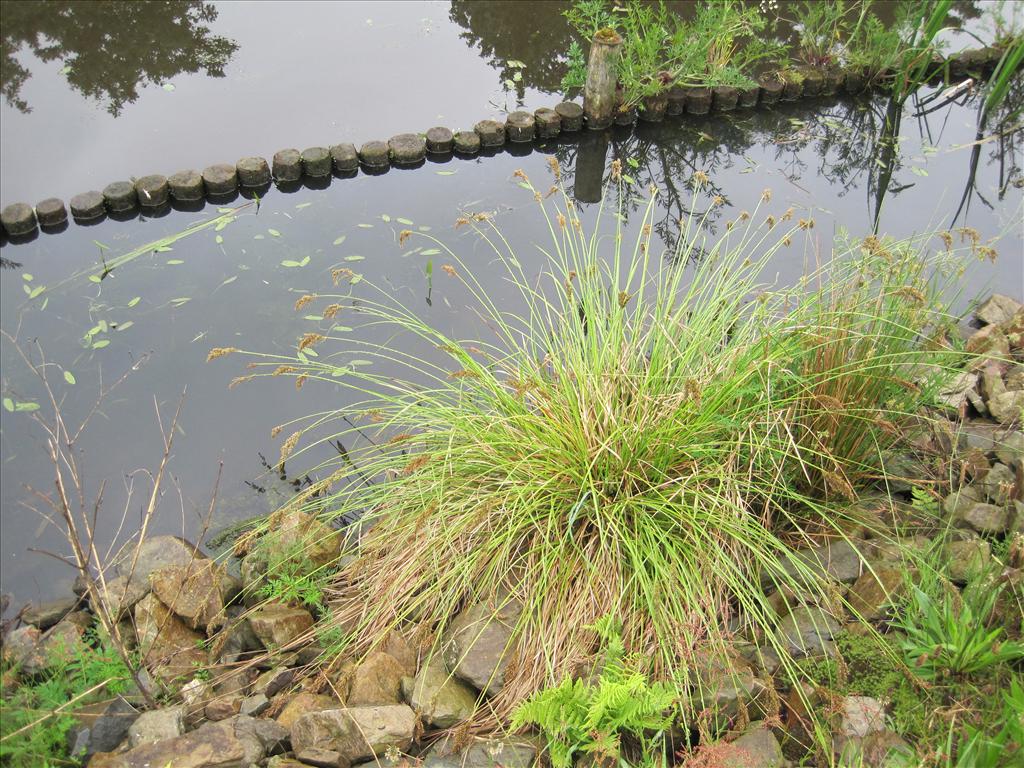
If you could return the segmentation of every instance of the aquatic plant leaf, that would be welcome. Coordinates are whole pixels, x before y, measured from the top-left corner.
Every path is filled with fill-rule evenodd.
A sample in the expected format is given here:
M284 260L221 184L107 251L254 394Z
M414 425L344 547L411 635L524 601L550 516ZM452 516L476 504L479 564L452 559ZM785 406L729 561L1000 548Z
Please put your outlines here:
M411 226L415 223L407 218L400 217L396 219L397 222L407 226Z
M341 244L345 241L347 236L345 235L341 235L334 240L332 244L335 246L337 246Z
M76 385L76 380L74 376L71 371L65 370L63 374L64 380L70 385Z
M627 158L627 162L632 168L636 169L640 167L639 161L634 158Z
M272 236L275 237L281 237L281 233L277 230L272 228L268 228L267 232Z
M89 279L90 282L99 283L103 280L102 279L101 277L97 275L90 275L88 279Z
M428 256L436 255L441 253L441 250L438 248L429 248L421 252L421 255Z
M371 224L361 223L357 225L360 228L373 228L374 225Z
M360 261L365 259L365 257L361 255L357 255L353 254L345 257L344 260L351 262L356 261Z
M323 321L323 317L320 315L306 315L302 318L305 320L312 321Z
M310 261L311 257L307 255L299 262L300 266L306 266Z
M310 206L312 205L312 202L302 202L304 203L297 204L295 207L296 210L300 210Z
M72 67L69 65L65 65L59 70L59 74L66 75L72 72Z
M532 188L528 183L521 181L517 184L524 189L533 191L532 190Z
M171 251L174 249L169 246L159 246L154 249L154 252L159 253Z
M382 214L380 218L386 223L391 221L391 217L387 214Z
M454 171L449 171L445 170L443 171L435 171L436 175L445 176L449 176L454 175L458 172Z
M165 83L161 86L165 91L169 92L173 92L175 90L175 86L171 83Z
M104 348L110 344L110 341L106 339L102 339L97 341L92 344L92 349L96 350Z
M13 400L6 396L3 400L3 406L6 410L10 412L14 412L15 408Z
M43 285L39 285L32 289L29 294L29 299L33 299L37 297L47 288Z
M134 325L134 321L127 321L116 326L116 330L121 331L126 330Z
M227 285L233 282L238 279L238 275L234 275L224 280L220 285L222 286Z
M371 361L363 359L356 359L349 362L351 366L361 367L370 366L374 363Z
M314 357L314 358L318 357L318 353L312 348L308 348L304 350L304 354L309 357Z
M215 238L215 242L218 244L223 244L224 240L222 236L218 234Z
M522 79L522 73L518 71L513 74L512 80L515 82L520 82Z
M37 402L19 402L14 405L14 410L17 412L31 412L39 410L40 406Z
M298 261L289 259L281 261L281 266L292 268L299 267L303 265Z
M33 280L33 275L29 273L23 273L22 276L23 280L30 282Z
M96 245L102 250L108 250L111 248L110 247L94 239L93 242Z
M192 299L189 297L179 297L171 300L170 304L172 304L177 308L182 306L186 303Z
M127 303L127 308L132 308L136 306L140 301L142 297L136 296Z
M167 265L179 265L184 263L184 261L180 259L171 259L166 262Z
M417 226L417 230L421 232L429 232L432 228L433 227L422 225L418 227Z
M505 79L502 83L509 89L513 89L515 86L515 82L510 79Z
M919 176L923 177L927 177L928 173L926 169L920 167L912 166L911 168L911 172Z

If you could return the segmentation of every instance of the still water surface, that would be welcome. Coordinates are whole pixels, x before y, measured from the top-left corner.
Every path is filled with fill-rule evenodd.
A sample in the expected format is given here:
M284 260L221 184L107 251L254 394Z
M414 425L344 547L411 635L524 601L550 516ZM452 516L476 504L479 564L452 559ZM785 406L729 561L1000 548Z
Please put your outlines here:
M105 542L122 541L137 528L146 477L136 470L156 468L162 454L158 410L165 427L184 392L170 473L153 532L196 534L207 522L211 528L270 510L290 489L262 465L277 458L281 440L270 438L273 427L314 412L343 407L349 397L337 387L313 381L298 392L290 380L261 379L228 389L231 380L248 372L238 356L205 363L210 347L227 346L291 355L302 333L330 328L312 305L297 313L292 306L302 294L332 292L331 270L346 265L447 330L472 335L467 296L440 272L441 256L422 253L431 243L399 245L398 234L405 227L442 240L475 270L499 303L512 300L490 266L494 256L454 221L464 211L492 211L530 275L540 272L547 231L531 197L512 175L520 168L546 190L550 155L561 160L567 186L592 222L599 206L593 201L612 157L623 160L641 199L652 182L660 188L654 227L662 249L671 246L675 221L720 194L726 202L708 216L709 231L720 233L742 210L754 210L765 187L774 191L766 212L778 215L791 205L818 222L806 241L795 242L772 266L780 282L793 281L843 227L858 236L869 232L880 208L879 229L899 237L950 224L969 190L956 224L974 226L986 240L998 238L999 261L974 264L963 280L961 306L994 287L1021 298L1023 289L1019 135L984 142L974 150L977 102L971 100L916 119L909 103L888 179L877 137L886 106L884 99L863 98L710 119L686 119L540 145L531 155L518 150L333 181L327 189L271 190L257 205L242 198L218 207L79 228L1 249L0 325L34 361L42 354L66 418L74 424L88 414L101 388L132 371L105 399L77 445L90 498L107 482L99 520ZM137 170L153 142L138 137L167 124L149 104L168 104L163 112L186 140L160 144L161 171L324 141L324 134L358 140L409 130L411 121L462 126L488 115L483 103L524 97L531 106L554 103L558 74L553 69L510 94L497 61L516 58L542 73L540 46L556 45L494 5L489 27L483 4L219 4L206 36L234 42L209 48L211 71L174 75L174 91L150 83L116 106L109 94L86 98L51 71L60 63L33 64L18 93L31 112L4 105L3 184L25 197L74 192ZM73 572L29 548L65 553L61 534L31 509L30 487L48 491L53 486L42 434L31 412L0 412L0 575L17 602L57 594L69 587ZM43 391L6 338L0 346L3 396L20 403L43 402ZM16 152L5 128L13 108L41 163L57 162L44 190L24 186L31 153ZM68 113L72 127L93 124L77 150L62 146L51 155L41 116L51 107ZM102 278L103 262L220 215L224 220L157 252L148 251ZM331 456L325 446L290 462L293 477ZM692 201L688 183L699 169L712 179L708 191ZM258 91L293 94L284 106L252 103ZM309 67L331 85L310 98ZM205 520L221 462L223 467L211 521ZM354 315L352 338L387 341L360 329ZM338 352L340 365L353 355L337 345L320 352ZM223 116L209 121L209 109L225 100ZM290 56L269 55L270 36ZM93 184L84 180L99 169L112 173ZM402 86L409 72L417 72L422 84ZM445 72L435 80L424 75L435 63ZM640 217L631 212L629 226L635 235ZM111 165L100 144L124 166ZM424 272L437 259L432 281Z

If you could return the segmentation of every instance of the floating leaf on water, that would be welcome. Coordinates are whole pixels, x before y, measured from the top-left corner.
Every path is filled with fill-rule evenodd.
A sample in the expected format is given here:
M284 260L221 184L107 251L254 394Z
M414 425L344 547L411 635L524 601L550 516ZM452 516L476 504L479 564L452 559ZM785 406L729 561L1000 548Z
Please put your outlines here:
M350 365L360 367L370 366L373 364L372 361L361 359L357 359L350 361Z
M136 306L140 301L141 297L137 296L130 300L127 305L128 308L132 308Z
M365 259L365 257L361 255L357 255L353 255L345 256L344 260L351 262L356 261L360 261Z
M267 232L272 236L275 237L281 237L281 233L277 230L272 228L268 228Z
M22 276L23 280L30 282L33 280L33 275L29 273L23 273Z
M391 217L387 214L382 214L380 218L386 223L391 221Z
M223 235L217 234L215 238L215 242L218 244L223 244L224 240L222 236Z
M118 325L116 330L121 331L127 330L134 325L134 321L129 320L125 322Z
M299 262L300 266L304 267L305 266L310 262L311 257L307 255Z
M14 410L18 412L32 412L37 410L41 407L38 403L32 402L19 402L14 405Z
M234 209L229 207L220 207L217 209L219 213L223 214L227 214L234 213Z
M332 244L335 246L341 245L346 239L347 235L341 235L334 240Z
M421 252L421 255L428 256L436 255L441 253L441 250L438 248L429 248Z
M422 250L422 246L419 246L411 250L405 252L401 254L403 258L406 257L417 254Z
M224 280L220 285L222 286L227 285L237 280L238 276L239 275L234 275Z
M432 275L433 268L432 264L432 260L428 260L425 266L425 274L429 279Z
M293 268L303 266L299 261L289 259L281 261L281 266L289 268Z
M627 158L627 162L631 167L635 169L639 168L640 164L637 159L630 157L632 158Z
M40 307L40 310L45 310L48 305L49 300L49 296L46 296Z
M45 285L39 285L32 289L29 293L29 299L33 299L39 296L45 289Z
M511 68L517 68L519 69L526 68L526 64L520 60L512 59L507 61L507 65Z
M108 250L111 248L110 247L94 239L93 242L96 245L102 250Z
M72 67L69 65L65 65L59 70L59 74L65 75L69 74L72 70Z
M627 174L622 174L622 179L628 183L634 185L638 182L631 176Z
M354 274L350 279L349 277L349 282L351 285L355 285L361 282L364 277L360 274Z
M253 239L258 240L262 240L266 237L262 234L256 234Z
M346 367L339 367L333 369L332 373L332 377L340 377L351 373L351 369Z
M175 86L171 83L165 83L161 86L165 91L169 92L173 92L175 90Z
M25 295L30 295L32 290L30 286L22 284L23 291L27 294Z
M454 175L458 172L454 171L443 170L439 171L435 171L436 175L445 176L449 176Z
M300 210L310 206L313 202L302 202L304 203L297 204L295 207L296 210Z
M911 172L918 176L927 177L928 173L926 169L915 166L911 166Z
M512 80L515 82L520 82L522 79L522 73L518 71L513 74Z
M357 225L360 228L373 228L374 225L371 224L361 223Z
M532 190L532 187L528 184L525 182L521 181L517 184L521 187L528 190Z
M515 85L514 81L510 79L504 79L503 84L509 89L514 89Z
M304 350L304 354L309 357L314 357L314 358L318 357L318 354L314 349L310 348L306 348L308 349Z
M3 400L3 406L7 411L12 412L16 409L13 400L9 397L4 397Z
M74 376L71 371L65 370L63 374L64 380L70 385L76 385L76 380Z
M167 266L168 265L179 265L184 263L184 261L180 259L171 259L166 261Z
M109 327L105 320L101 320L97 323L96 327L100 333L106 333Z
M414 222L404 217L400 217L396 219L397 222L407 226L413 226Z
M303 363L308 363L308 359L305 354L303 350L299 350L297 353L297 358Z
M179 297L171 300L171 303L177 308L182 306L186 303L192 299L189 297Z
M323 317L320 315L305 315L303 319L310 321L322 321Z
M154 252L159 253L171 251L174 249L169 246L159 246L155 248Z
M332 332L351 332L352 328L348 326L338 325L333 325L331 331Z
M102 339L97 341L92 344L92 349L96 350L104 348L110 344L110 341L106 339Z
M418 231L423 232L428 232L433 228L429 226L424 225L422 226L417 227Z

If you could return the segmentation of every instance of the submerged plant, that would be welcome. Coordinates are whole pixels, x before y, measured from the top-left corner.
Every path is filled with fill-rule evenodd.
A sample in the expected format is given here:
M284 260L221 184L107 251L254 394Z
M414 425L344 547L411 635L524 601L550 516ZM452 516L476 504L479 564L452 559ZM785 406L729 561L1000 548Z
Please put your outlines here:
M765 595L779 585L826 598L828 588L792 550L828 538L844 539L851 513L847 504L872 478L884 478L887 453L933 378L956 354L917 335L948 320L939 302L946 273L925 257L922 240L841 244L835 259L788 290L764 284L765 265L811 220L795 221L788 230L754 210L717 240L706 237L695 214L683 222L678 247L665 263L650 252L652 199L636 240L628 246L619 216L613 232L587 232L571 199L562 191L553 208L520 172L537 199L552 236L538 274L526 264L487 214L462 217L459 223L476 229L513 287L516 305L498 305L459 256L435 239L445 278L468 293L483 321L477 332L451 337L349 270L335 276L360 296L355 310L347 293L318 297L331 304L323 313L421 340L417 354L365 342L338 354L323 350L336 336L318 336L319 358L257 357L254 368L343 385L366 396L345 414L324 414L307 426L311 435L342 415L350 426L326 439L344 441L373 434L372 444L348 448L333 473L300 497L316 513L361 523L359 554L326 588L332 623L352 630L331 652L362 655L400 628L437 647L456 614L468 605L517 606L502 684L496 684L486 717L508 718L527 697L590 669L601 650L594 622L611 613L619 620L625 651L644 661L639 673L682 690L700 687L697 658L727 654L727 623L736 616L756 626L781 652L784 670L798 674L778 640L778 618ZM695 174L694 196L702 195L706 177ZM695 713L681 704L679 715L691 722Z

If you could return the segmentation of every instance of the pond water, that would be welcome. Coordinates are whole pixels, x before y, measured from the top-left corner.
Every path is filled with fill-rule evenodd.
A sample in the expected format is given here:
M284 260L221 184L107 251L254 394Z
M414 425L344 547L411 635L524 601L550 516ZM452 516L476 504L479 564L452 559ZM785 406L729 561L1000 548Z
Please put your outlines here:
M307 471L333 454L326 445L289 461L289 482L266 470L281 448L271 429L311 413L344 407L350 397L337 387L315 381L297 391L291 380L261 378L229 389L232 379L247 374L241 357L205 362L212 346L292 355L302 334L332 327L314 304L296 313L295 300L307 293L333 293L331 270L348 266L445 329L467 329L466 293L439 271L444 258L428 240L398 243L402 229L437 238L457 252L500 302L506 297L485 246L454 220L464 212L491 211L530 274L540 271L548 229L514 173L520 168L543 190L550 184L547 161L558 157L568 189L592 222L611 158L621 159L641 199L650 183L660 188L653 227L663 249L671 246L675 222L692 208L705 211L716 194L725 199L706 219L711 233L758 204L763 188L774 192L762 215L794 208L817 225L771 265L780 282L794 281L842 228L863 236L874 228L898 237L951 225L973 227L1001 253L996 263L978 262L964 275L959 309L994 287L1020 298L1024 292L1021 169L1024 160L1019 133L976 143L976 98L915 118L916 101L907 103L893 153L878 139L887 101L867 96L702 119L690 117L516 148L489 156L427 163L416 169L332 179L327 189L270 190L258 203L242 198L196 211L79 226L23 244L3 243L0 288L2 395L23 408L39 402L40 410L0 411L0 577L16 603L63 593L75 574L38 550L66 554L62 534L38 513L31 488L49 494L54 481L37 415L50 416L43 391L11 339L36 363L41 359L69 425L93 415L76 446L89 505L105 481L98 525L102 545L123 541L135 531L148 489L144 468L155 472L162 454L162 430L182 403L165 489L150 532L200 534L272 509ZM85 17L82 5L63 2L45 27L27 11L15 26L4 7L3 200L71 194L134 173L167 172L280 148L382 137L439 123L462 128L524 100L532 108L557 103L557 55L568 35L553 4L452 3L320 3L194 4L195 12L215 10L183 32L165 15L120 24L121 15ZM116 38L124 69L105 74L90 52ZM360 329L357 316L349 323L352 345L339 353L338 365L350 364L360 339L387 340ZM688 190L695 170L709 174L710 186L694 202ZM526 64L510 90L509 59ZM10 61L28 74L13 88ZM95 410L97 395L127 373ZM196 227L164 247L144 247ZM62 52L47 53L45 39L59 39ZM160 57L145 54L156 44L170 46ZM628 226L636 234L639 216L630 214Z

